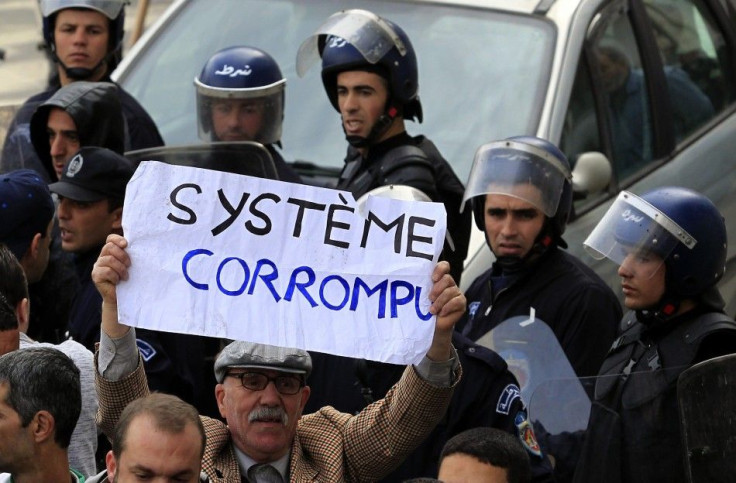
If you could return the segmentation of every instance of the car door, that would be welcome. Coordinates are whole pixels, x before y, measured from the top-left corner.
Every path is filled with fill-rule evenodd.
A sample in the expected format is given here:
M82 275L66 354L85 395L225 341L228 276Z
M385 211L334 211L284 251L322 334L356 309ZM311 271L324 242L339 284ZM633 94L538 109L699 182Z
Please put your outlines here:
M686 186L706 194L726 216L736 209L736 199L734 195L736 158L727 154L736 148L732 133L736 122L736 97L734 29L736 24L733 4L725 1L691 0L617 0L604 5L593 18L589 26L583 54L580 59L560 141L561 146L573 163L583 152L596 151L605 154L611 164L613 176L607 192L591 195L579 194L575 202L575 217L570 250L582 254L580 243L600 216L603 202L625 188L639 194L654 187L668 185ZM612 285L616 284L615 267L595 266ZM731 281L726 296L729 301L735 299ZM736 233L736 224L729 222L730 233ZM733 264L733 248L729 253L729 261Z

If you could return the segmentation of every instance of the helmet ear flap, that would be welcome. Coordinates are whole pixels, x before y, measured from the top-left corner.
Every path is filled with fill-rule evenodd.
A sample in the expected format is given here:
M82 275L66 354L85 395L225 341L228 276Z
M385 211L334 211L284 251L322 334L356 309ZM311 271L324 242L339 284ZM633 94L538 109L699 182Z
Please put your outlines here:
M477 196L470 199L471 205L473 212L473 217L476 225L479 230L485 232L485 215L484 211L485 207L485 196Z

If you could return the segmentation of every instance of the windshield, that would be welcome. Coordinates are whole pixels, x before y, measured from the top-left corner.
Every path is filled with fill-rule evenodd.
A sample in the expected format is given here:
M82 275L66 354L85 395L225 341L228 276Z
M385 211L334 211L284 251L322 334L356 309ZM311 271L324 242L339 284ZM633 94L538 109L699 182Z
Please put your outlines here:
M312 67L302 79L296 76L296 55L300 44L332 14L342 9L358 7L372 11L400 25L412 40L419 62L419 92L424 111L424 124L406 122L407 131L412 135L424 134L434 142L465 183L475 151L481 144L514 135L535 133L548 81L555 31L551 24L537 18L476 9L392 1L259 0L190 0L125 72L118 72L118 81L142 103L155 120L168 145L190 144L198 141L197 135L194 79L210 55L219 49L235 45L251 45L267 51L275 58L287 80L284 127L282 141L284 158L289 161L301 160L335 168L342 166L347 144L341 128L339 115L332 107L324 91L318 66Z

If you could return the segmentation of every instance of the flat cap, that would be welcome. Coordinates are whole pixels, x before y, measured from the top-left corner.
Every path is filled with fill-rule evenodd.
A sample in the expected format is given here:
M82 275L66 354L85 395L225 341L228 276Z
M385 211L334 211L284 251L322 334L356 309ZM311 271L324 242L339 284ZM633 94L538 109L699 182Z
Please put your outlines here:
M302 374L306 377L311 373L312 367L311 357L305 350L241 341L234 341L224 348L215 361L214 368L216 379L219 383L223 381L228 368L251 368L268 369L297 374Z

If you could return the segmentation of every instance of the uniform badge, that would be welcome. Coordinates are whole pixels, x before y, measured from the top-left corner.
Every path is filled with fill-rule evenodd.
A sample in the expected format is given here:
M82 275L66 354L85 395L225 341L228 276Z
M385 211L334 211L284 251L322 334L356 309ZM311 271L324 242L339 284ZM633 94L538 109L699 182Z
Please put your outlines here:
M528 419L526 411L519 411L515 417L515 425L516 425L519 438L524 447L531 453L539 457L543 456L542 455L541 449L537 441L531 424Z
M521 397L520 390L517 385L513 384L508 384L504 389L501 394L497 403L496 412L504 415L508 415L514 401L515 400Z
M157 352L152 345L140 339L136 339L136 344L141 355L144 361L147 362L151 360L157 353Z
M475 314L477 311L480 305L480 301L474 301L469 304L468 305L468 315L469 319L473 319Z

